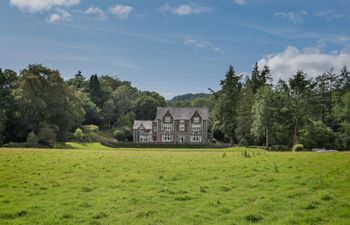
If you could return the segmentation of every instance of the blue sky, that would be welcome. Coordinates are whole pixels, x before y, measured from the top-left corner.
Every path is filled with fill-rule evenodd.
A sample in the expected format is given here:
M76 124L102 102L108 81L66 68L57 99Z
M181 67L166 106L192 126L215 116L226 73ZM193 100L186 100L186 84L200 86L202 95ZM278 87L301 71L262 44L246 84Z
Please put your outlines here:
M224 77L228 65L232 64L238 73L250 72L254 63L258 61L260 66L266 64L270 66L275 80L288 78L298 69L303 69L312 77L327 70L332 66L337 70L346 65L350 65L350 0L218 0L166 1L156 0L142 1L122 0L102 0L98 1L82 0L2 0L0 4L0 67L18 70L32 63L40 63L60 70L63 77L70 78L80 69L87 77L93 73L115 75L124 80L129 80L140 89L157 91L168 98L178 94L186 93L207 92L208 87L218 89L220 80Z

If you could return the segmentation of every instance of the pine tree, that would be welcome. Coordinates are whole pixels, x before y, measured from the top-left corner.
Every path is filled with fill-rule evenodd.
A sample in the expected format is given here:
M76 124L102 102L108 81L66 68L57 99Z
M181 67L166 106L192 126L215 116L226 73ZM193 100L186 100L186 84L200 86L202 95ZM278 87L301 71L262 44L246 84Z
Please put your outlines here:
M244 85L241 90L240 95L238 106L237 119L238 117L237 126L237 127L235 131L237 136L240 140L245 141L252 142L251 134L251 130L253 122L253 118L252 107L254 103L254 95L252 85L252 81L248 79Z
M91 100L99 107L102 108L103 105L101 101L101 97L102 93L101 88L98 77L96 74L90 77L89 90Z
M235 130L237 127L237 107L241 85L239 81L240 77L235 74L234 68L230 65L226 75L225 79L221 81L221 87L222 87L216 108L215 117L220 126L220 128L225 135L230 139L230 144L232 145L234 144Z
M254 68L252 72L251 79L251 81L252 85L251 83L252 89L254 94L256 94L258 89L259 89L260 85L259 82L260 72L258 67L258 63L256 61Z

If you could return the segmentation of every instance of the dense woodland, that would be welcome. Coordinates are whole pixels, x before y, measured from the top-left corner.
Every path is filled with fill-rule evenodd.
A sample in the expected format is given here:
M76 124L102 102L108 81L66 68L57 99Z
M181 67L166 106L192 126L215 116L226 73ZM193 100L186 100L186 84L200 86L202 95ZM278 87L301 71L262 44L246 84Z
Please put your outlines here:
M156 92L142 91L132 86L130 81L122 81L116 77L105 75L99 76L95 74L88 77L79 72L72 78L68 80L63 79L58 70L48 68L41 65L30 65L18 74L14 71L9 69L0 70L0 145L7 143L29 143L29 145L52 145L57 142L63 142L70 139L84 140L84 127L92 127L120 141L132 140L132 123L134 119L154 119L157 106L189 106L200 107L204 106L210 108L210 131L213 135L213 142L225 142L244 146L263 145L269 148L279 150L286 150L297 144L303 144L306 149L318 148L337 149L350 149L350 73L345 66L338 75L331 69L323 74L318 75L315 79L310 79L303 71L299 71L288 80L272 81L269 67L258 68L257 63L249 76L238 76L231 65L221 83L221 90L217 91L210 90L212 94L188 94L176 97L169 101Z

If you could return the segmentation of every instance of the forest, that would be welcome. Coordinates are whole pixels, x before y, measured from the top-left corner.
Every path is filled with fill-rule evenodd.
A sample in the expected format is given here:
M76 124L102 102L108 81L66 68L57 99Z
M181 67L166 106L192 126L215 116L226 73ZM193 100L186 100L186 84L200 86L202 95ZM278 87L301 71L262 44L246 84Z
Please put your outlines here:
M153 120L158 106L197 107L210 107L210 131L213 143L226 143L243 146L262 146L272 150L289 150L294 146L304 149L320 148L346 150L350 149L350 73L345 65L339 73L331 68L312 79L300 69L287 80L273 80L269 67L259 68L256 63L250 74L238 75L232 66L228 67L227 73L221 75L220 90L215 91L211 89L209 94L186 94L167 100L157 92L140 90L132 85L130 81L123 81L115 76L94 74L89 77L79 71L70 79L64 80L58 70L35 64L25 68L18 73L10 69L0 69L0 145L8 146L20 143L30 146L52 146L56 143L70 140L89 141L84 136L88 129L94 129L119 141L132 141L132 124L134 119Z

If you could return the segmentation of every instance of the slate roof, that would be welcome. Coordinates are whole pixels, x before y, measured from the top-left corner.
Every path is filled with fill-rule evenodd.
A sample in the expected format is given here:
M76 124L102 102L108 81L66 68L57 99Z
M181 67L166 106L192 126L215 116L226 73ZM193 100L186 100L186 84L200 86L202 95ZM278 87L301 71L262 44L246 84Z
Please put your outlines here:
M157 107L157 112L156 119L162 119L166 112L167 112L168 110L175 120L190 120L193 115L196 111L199 113L203 120L208 120L209 116L209 109L205 107Z
M152 122L154 121L144 120L135 120L133 125L133 129L138 129L142 124L146 130L152 130Z

